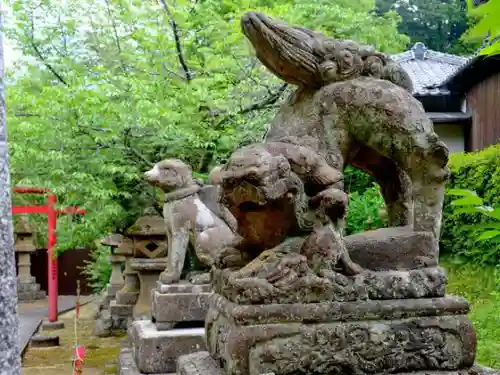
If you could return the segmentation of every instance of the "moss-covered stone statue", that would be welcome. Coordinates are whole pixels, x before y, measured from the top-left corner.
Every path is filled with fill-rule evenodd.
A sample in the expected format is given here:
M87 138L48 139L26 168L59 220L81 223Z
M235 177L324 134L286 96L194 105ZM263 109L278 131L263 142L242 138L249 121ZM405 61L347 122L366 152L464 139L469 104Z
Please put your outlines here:
M241 18L242 30L255 48L258 59L274 74L297 88L277 113L263 142L235 150L220 171L221 201L236 218L239 240L218 253L213 266L213 290L205 322L206 351L181 356L176 364L178 375L273 375L387 374L470 375L499 373L475 365L476 337L473 325L467 315L470 306L463 298L446 295L446 274L438 263L439 239L444 189L448 176L448 149L436 134L422 106L411 94L411 81L402 68L375 50L351 41L333 39L300 27L291 26L260 13L248 12ZM383 228L343 238L343 229L348 200L343 185L343 170L348 164L372 174L381 187L391 228Z

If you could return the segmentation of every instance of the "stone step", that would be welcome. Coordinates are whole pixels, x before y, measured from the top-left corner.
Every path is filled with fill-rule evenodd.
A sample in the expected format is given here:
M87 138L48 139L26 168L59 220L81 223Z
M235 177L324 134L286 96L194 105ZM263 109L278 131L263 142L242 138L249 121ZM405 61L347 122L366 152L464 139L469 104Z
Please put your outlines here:
M140 372L151 374L159 374L175 372L177 358L181 355L207 350L204 337L205 332L204 328L183 328L161 331L157 330L155 324L150 321L143 320L133 322L129 330L129 335L131 340L135 363Z
M147 375L140 372L137 367L133 358L132 352L130 348L122 348L118 360L118 375ZM152 375L175 375L175 373L165 373L163 374L149 374Z
M205 318L208 307L208 302L210 294L210 285L204 285L176 284L168 285L160 284L157 290L152 291L152 306L151 313L159 330L168 329L175 323L188 322L202 322L201 326L203 326L203 322Z
M120 304L115 300L110 301L109 309L111 316L129 317L133 316L133 313L134 305L124 304Z
M36 283L20 283L20 281L17 285L17 288L18 292L36 292L40 291L40 285Z
M46 297L46 293L43 291L18 291L17 295L18 297L18 301L21 302L32 302L38 300L47 298Z

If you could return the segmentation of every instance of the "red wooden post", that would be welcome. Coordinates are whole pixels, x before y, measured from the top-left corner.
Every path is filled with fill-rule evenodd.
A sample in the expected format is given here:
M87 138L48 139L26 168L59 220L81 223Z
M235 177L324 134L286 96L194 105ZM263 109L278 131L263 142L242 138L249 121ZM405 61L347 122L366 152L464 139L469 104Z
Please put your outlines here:
M57 240L57 235L56 231L58 214L67 214L71 215L78 214L85 214L86 211L73 206L69 206L61 210L55 208L57 201L57 197L50 189L31 187L17 187L13 189L13 193L30 194L47 194L47 205L39 206L13 206L12 209L13 214L47 214L48 224L48 241L47 245L48 257L48 318L49 322L56 322L58 315L58 262L54 250Z
M48 227L47 225L48 235L47 247L48 261L48 318L49 322L56 322L58 314L58 265L57 258L54 252L54 248L56 244L57 239L56 235L57 215L55 208L57 201L55 194L50 194L47 198L47 205Z

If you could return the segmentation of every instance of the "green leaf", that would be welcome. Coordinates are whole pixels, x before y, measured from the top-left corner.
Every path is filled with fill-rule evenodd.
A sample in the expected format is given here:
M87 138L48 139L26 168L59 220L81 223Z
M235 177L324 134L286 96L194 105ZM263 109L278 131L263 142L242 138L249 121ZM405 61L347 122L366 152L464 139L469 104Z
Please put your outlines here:
M490 231L485 231L480 234L477 239L479 241L489 240L496 239L500 239L500 230L488 230Z

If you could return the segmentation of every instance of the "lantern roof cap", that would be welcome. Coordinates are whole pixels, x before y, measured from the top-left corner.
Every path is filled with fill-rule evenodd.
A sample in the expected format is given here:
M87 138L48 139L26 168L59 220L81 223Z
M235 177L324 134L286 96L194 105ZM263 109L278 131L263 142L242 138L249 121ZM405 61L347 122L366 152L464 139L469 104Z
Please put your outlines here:
M157 215L149 215L145 216L141 216L132 226L127 229L126 234L129 236L159 236L166 235L165 225L164 220L161 216Z
M114 247L119 247L121 244L123 240L123 235L114 233L113 233L106 235L100 242L102 245Z

